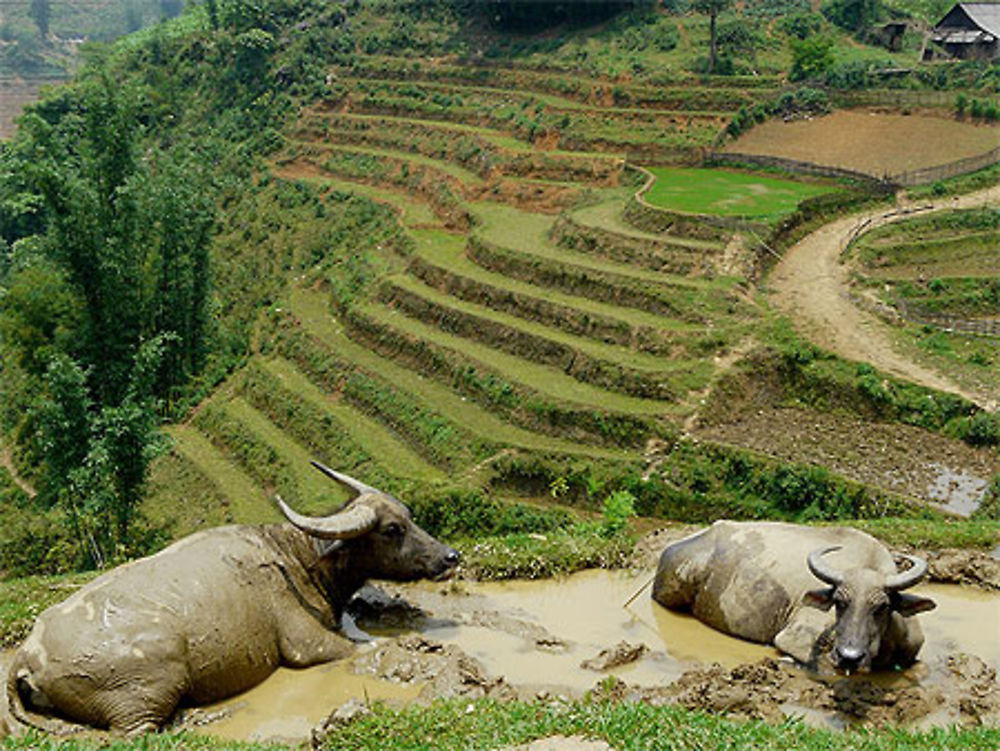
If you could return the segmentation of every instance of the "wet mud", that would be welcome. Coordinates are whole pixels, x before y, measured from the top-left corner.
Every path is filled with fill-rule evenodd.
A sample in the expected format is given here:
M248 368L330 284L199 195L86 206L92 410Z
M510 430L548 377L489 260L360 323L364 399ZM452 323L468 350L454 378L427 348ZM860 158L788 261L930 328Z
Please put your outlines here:
M282 670L256 689L219 705L188 711L180 725L227 738L305 739L311 726L348 721L375 700L426 703L440 697L519 699L579 697L590 691L611 699L669 703L729 716L777 721L793 715L823 727L903 725L1000 724L1000 690L995 677L1000 665L1000 595L981 589L932 584L913 589L936 600L938 609L920 616L926 639L920 662L908 670L847 677L833 673L809 674L768 646L741 641L709 629L693 618L666 610L651 600L647 584L653 571L647 567L638 572L591 571L556 580L491 583L458 582L366 587L351 608L349 631L360 642L356 655L342 663L299 671Z
M847 677L834 674L808 674L770 647L727 637L686 615L674 613L653 602L648 591L653 569L648 565L635 572L591 571L556 580L480 583L459 581L366 587L352 605L344 632L358 642L355 654L347 660L302 670L281 669L251 691L213 705L182 710L173 726L228 739L302 741L328 723L349 722L377 700L393 704L426 703L440 697L547 699L580 697L589 692L615 700L669 703L729 716L777 721L793 715L823 727L902 725L915 726L986 723L1000 725L1000 594L979 588L929 584L913 590L936 600L938 609L919 616L926 638L920 661L908 670ZM652 538L676 536L689 530L673 529Z

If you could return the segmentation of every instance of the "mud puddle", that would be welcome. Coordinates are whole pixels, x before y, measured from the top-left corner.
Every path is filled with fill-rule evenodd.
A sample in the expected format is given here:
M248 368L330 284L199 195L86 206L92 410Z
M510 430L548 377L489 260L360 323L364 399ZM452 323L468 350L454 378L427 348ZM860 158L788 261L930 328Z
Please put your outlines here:
M264 682L242 694L214 704L183 710L175 721L178 726L190 729L198 729L225 740L266 741L299 741L310 736L311 729L327 719L332 711L353 699L368 704L377 700L389 703L409 703L416 699L421 686L393 682L354 673L350 660L298 670L280 668Z
M970 720L969 714L1000 717L1000 696L995 677L1000 665L1000 595L952 585L927 585L914 590L936 600L938 609L919 616L926 638L921 661L910 670L851 678L816 678L782 660L773 648L733 639L652 603L647 584L652 572L589 571L562 579L530 582L393 585L368 589L354 608L358 626L373 636L349 661L305 670L282 670L251 691L215 705L187 711L182 725L228 739L305 739L314 726L352 698L359 707L378 699L394 702L425 702L441 696L496 697L579 696L589 690L619 692L620 698L675 703L718 713L778 720L791 714L830 728L856 724L946 724ZM627 609L623 605L641 588Z
M966 517L972 514L979 506L987 489L989 479L964 471L954 470L939 463L931 463L929 469L936 473L928 486L927 497L942 508Z

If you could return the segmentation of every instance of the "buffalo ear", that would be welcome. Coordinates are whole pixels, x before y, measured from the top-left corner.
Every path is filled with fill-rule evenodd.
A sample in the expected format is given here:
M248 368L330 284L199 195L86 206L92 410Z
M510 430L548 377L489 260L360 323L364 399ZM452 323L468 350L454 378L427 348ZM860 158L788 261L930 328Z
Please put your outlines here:
M907 617L932 610L936 608L936 603L930 599L916 595L905 593L894 593L892 599L892 606L894 610L904 617Z
M832 587L807 591L803 596L802 602L805 605L827 611L833 604L833 596L835 589Z

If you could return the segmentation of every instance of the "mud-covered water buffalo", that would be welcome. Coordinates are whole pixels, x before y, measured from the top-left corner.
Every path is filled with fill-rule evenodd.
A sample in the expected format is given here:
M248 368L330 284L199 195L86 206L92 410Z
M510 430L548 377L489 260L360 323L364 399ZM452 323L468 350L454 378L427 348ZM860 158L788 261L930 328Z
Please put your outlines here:
M151 556L114 569L41 614L13 661L7 678L11 712L22 722L56 732L77 727L58 718L129 734L160 728L182 699L201 704L236 694L262 681L280 665L303 667L343 657L351 650L351 642L334 632L348 599L370 578L402 580L446 577L458 563L459 554L414 524L407 508L395 498L317 463L316 467L359 494L337 514L321 518L302 517L277 499L290 524L267 526L227 526L196 533Z
M908 617L935 608L933 601L901 591L917 583L927 573L927 562L914 556L902 556L910 561L909 569L899 572L892 554L881 542L857 530L841 527L818 528L775 522L718 522L705 530L668 546L661 555L652 592L653 599L668 608L691 611L698 619L723 632L761 643L770 643L802 663L814 666L833 632L831 656L835 667L846 672L913 663L924 640L918 621Z

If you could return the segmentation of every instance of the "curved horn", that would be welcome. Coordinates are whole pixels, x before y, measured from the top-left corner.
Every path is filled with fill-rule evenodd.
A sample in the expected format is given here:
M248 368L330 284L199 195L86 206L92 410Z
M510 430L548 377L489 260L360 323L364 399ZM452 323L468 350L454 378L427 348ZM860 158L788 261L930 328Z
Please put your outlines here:
M336 471L312 459L311 464L325 475L360 494L368 492L373 493L379 493L378 490L348 475Z
M356 505L345 510L327 517L318 518L302 516L291 509L280 496L276 496L279 507L287 519L296 527L314 536L326 539L351 539L367 533L374 527L377 521L376 511L365 505Z
M888 577L885 584L885 589L889 591L900 591L916 584L927 574L928 568L928 564L926 560L920 557L911 555L900 554L901 557L910 562L911 566L907 570Z
M843 580L843 574L826 562L822 560L822 556L834 551L841 549L841 546L832 546L812 551L807 558L807 564L810 571L819 579L831 585L836 586L840 585Z

